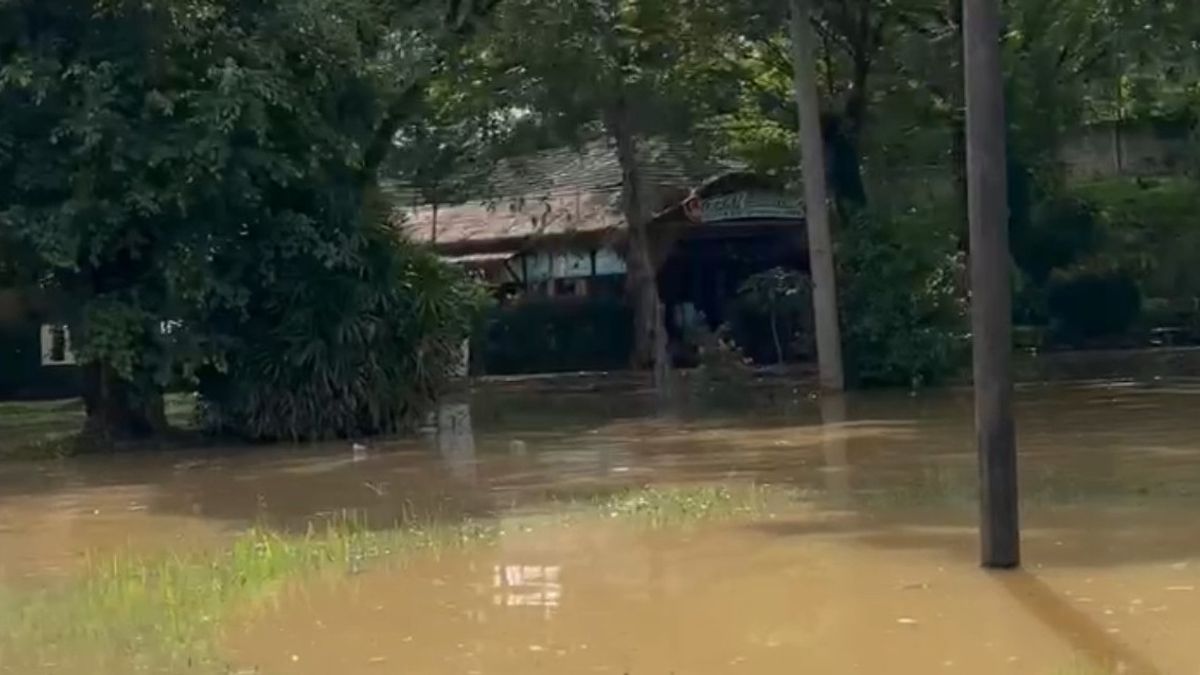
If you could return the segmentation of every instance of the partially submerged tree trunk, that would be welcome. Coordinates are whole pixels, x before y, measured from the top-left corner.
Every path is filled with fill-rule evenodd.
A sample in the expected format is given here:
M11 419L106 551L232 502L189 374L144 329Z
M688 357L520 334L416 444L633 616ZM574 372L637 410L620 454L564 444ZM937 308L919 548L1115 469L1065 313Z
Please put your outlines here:
M122 442L144 440L164 433L167 427L163 397L160 391L141 387L122 377L109 365L92 361L82 367L83 396L87 415L80 443L84 449L106 449Z
M800 137L804 178L808 245L813 286L813 300L820 382L823 389L840 392L845 386L838 312L836 282L830 227L824 150L817 93L812 30L809 21L810 14L807 0L791 0L791 30L795 80L794 84L801 129Z
M621 200L623 214L628 226L627 292L632 302L634 314L634 342L633 367L641 369L652 369L654 386L658 388L664 386L669 366L664 312L657 286L657 273L649 230L650 213L637 155L637 142L629 116L629 108L623 98L618 97L606 116L606 126L616 145L618 158L622 173Z
M125 442L147 440L167 431L162 388L155 380L153 373L155 357L161 357L154 339L157 323L147 320L124 326L125 331L130 331L137 337L123 336L131 342L123 348L130 350L127 373L123 374L115 364L113 353L81 362L81 392L85 403L86 419L79 442L82 450L104 450ZM113 262L60 278L62 285L73 290L78 303L69 313L72 334L80 339L77 347L93 346L99 333L109 332L96 325L97 316L105 315L113 309L99 310L95 317L85 310L92 303L103 304L101 299L110 294L120 295L131 292L150 263L150 253L144 252L140 255L121 256Z

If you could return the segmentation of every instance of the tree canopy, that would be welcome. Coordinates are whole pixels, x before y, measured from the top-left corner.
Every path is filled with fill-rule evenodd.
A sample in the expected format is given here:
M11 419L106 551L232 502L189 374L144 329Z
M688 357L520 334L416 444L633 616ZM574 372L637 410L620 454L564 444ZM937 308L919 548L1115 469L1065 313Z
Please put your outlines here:
M145 434L162 424L160 391L174 379L239 363L233 352L246 342L246 328L276 312L288 314L321 273L362 277L375 221L385 217L372 202L379 167L391 151L394 132L412 112L429 78L443 66L444 52L470 25L473 3L393 2L378 0L175 1L73 0L59 3L13 0L0 6L0 235L31 253L50 283L66 291L73 302L80 357L86 363L89 412L98 435Z

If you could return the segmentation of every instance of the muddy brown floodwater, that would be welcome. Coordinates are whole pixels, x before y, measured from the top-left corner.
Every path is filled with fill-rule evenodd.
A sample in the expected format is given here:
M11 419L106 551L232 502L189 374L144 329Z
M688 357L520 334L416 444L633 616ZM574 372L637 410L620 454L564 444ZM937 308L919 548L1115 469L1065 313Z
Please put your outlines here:
M496 520L503 533L496 544L445 551L374 568L344 580L293 586L270 608L225 627L222 650L237 672L298 675L606 673L637 675L744 673L1198 674L1200 666L1200 381L1026 387L1019 392L1025 570L997 575L978 570L970 393L882 394L816 401L781 386L680 395L665 403L637 393L485 390L443 407L423 439L381 443L355 454L348 445L0 466L0 585L23 589L68 578L85 552L215 546L256 520L295 531L323 515L351 509L384 526L413 511L452 521L465 515ZM629 486L754 482L790 487L803 498L760 518L656 529L601 518L564 524L550 517L563 499L601 495Z

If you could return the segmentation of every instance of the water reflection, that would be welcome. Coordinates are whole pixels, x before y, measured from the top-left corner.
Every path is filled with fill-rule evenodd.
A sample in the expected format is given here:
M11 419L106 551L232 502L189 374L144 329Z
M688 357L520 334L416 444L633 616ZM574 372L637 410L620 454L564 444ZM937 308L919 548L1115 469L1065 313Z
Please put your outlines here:
M471 419L471 407L469 402L448 402L440 405L436 414L435 436L437 448L442 460L452 476L465 483L472 485L478 482L475 437Z
M550 610L558 607L562 595L561 574L561 567L557 565L535 565L507 564L493 566L493 591L492 600L494 605L508 607L535 607Z
M821 447L824 463L822 470L825 483L825 488L832 500L839 505L846 506L851 503L851 486L850 467L847 455L848 436L845 426L847 419L847 403L845 395L830 393L820 397L821 429Z

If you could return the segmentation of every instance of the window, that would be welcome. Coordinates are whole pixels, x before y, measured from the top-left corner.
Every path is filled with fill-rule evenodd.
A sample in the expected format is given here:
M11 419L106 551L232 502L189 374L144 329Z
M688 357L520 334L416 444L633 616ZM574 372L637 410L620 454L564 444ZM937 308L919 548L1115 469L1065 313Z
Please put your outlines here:
M40 341L41 345L42 365L47 366L62 366L73 365L77 363L72 346L69 326L61 324L48 324L41 327Z

